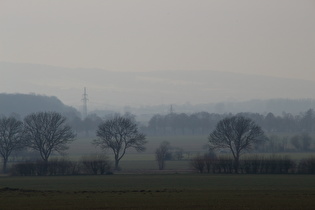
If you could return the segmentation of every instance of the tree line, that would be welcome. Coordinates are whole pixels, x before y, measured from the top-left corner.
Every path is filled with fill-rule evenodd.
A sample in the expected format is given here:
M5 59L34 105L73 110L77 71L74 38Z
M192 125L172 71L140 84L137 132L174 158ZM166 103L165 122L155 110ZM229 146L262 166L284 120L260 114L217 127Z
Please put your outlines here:
M150 119L147 126L143 126L142 129L145 133L152 135L207 135L209 131L213 130L218 122L224 118L234 116L230 113L222 114L203 112L199 112L191 114L181 113L171 113L164 115L156 114ZM263 114L244 112L236 114L252 119L265 131L269 133L315 133L315 113L313 109L310 109L297 115L293 115L289 113L284 113L280 116L277 116L272 113Z
M147 123L142 122L138 123L140 131L148 135L162 136L173 135L207 135L209 131L213 130L218 122L224 118L234 116L234 114L228 113L223 114L203 112L192 113L194 114L180 113L171 113L164 115L160 114L156 114L151 117ZM235 115L240 115L252 119L265 131L270 134L285 133L308 133L310 134L315 132L315 113L313 109L308 110L295 115L283 112L281 116L275 115L271 112L264 114L245 112L238 113ZM99 125L103 120L112 118L115 114L111 114L101 117L96 114L89 114L85 119L81 119L78 115L68 115L68 122L77 134L83 136L89 136L94 135ZM127 113L128 117L135 119L134 115Z

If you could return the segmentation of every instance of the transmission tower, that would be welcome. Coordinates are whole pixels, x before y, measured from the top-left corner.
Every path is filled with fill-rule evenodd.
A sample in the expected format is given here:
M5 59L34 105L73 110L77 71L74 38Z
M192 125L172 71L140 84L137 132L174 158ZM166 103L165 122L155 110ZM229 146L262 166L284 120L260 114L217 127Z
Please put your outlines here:
M86 87L84 87L84 92L82 96L83 106L83 114L82 112L83 116L83 118L84 120L87 116L88 111L87 107L88 95L86 92Z
M172 114L174 113L174 109L172 103L170 106L170 111L169 109L171 115Z

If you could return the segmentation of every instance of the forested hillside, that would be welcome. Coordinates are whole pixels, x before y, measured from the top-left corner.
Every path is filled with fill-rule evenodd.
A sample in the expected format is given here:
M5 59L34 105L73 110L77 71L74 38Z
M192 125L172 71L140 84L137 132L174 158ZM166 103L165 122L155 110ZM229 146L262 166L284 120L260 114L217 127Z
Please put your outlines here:
M53 96L49 96L30 94L8 94L2 93L0 96L0 114L5 115L11 115L13 114L18 116L23 117L28 114L35 112L44 111L55 111L63 114L68 116L71 115L79 115L79 112L74 108L66 105L61 102L57 97Z

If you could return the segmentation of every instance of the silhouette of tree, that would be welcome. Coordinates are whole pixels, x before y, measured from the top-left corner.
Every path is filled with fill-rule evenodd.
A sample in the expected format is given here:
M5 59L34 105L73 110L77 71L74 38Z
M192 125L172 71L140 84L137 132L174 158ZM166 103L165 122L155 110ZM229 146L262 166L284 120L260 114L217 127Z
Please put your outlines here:
M8 159L11 154L12 151L20 149L23 147L22 138L23 127L23 123L15 118L13 117L2 117L0 120L0 155L2 156L3 160L3 173L6 173Z
M157 148L155 152L157 163L158 161L159 170L163 170L165 167L165 162L168 152L170 148L170 143L166 141L165 141L163 142L162 142L158 148Z
M209 136L210 149L222 149L226 148L230 150L234 158L234 164L235 172L238 172L239 163L239 159L242 153L243 152L252 148L253 144L259 143L265 140L264 131L258 126L250 119L242 116L234 116L232 117L228 117L218 122L218 123L215 129Z
M98 129L96 133L98 139L93 140L93 144L94 144L104 150L108 149L112 150L114 154L115 164L115 169L118 170L119 168L119 162L125 154L128 148L135 148L137 152L141 152L145 150L144 144L147 142L144 134L143 134L138 131L137 124L131 119L127 117L116 116L112 119L107 120L99 125Z
M68 149L67 144L75 139L75 135L70 126L66 125L66 118L60 114L55 112L40 112L31 114L25 117L24 122L24 137L26 145L30 148L39 152L42 159L47 164L49 157L52 152L58 152L60 153L65 150Z

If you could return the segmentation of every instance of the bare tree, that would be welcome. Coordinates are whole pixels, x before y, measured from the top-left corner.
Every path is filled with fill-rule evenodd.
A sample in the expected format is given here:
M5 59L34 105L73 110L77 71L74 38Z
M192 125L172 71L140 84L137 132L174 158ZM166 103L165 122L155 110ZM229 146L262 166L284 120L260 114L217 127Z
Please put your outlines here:
M55 112L40 112L31 114L25 117L24 122L24 136L26 145L30 148L39 152L41 157L46 164L48 163L48 159L52 152L56 152L60 153L68 149L67 144L74 140L75 136L70 126L66 125L66 118L60 114Z
M252 121L251 119L240 116L235 116L231 117L228 117L218 122L214 131L208 137L210 145L210 149L222 149L226 148L230 150L234 158L234 167L236 174L238 171L239 163L239 159L241 155L244 151L252 149L253 144L259 143L266 140L263 130Z
M168 152L170 148L170 143L166 141L165 141L163 142L162 142L158 148L157 148L155 152L157 163L158 161L159 170L163 170L165 167L165 162Z
M107 120L100 124L96 133L98 138L93 141L93 144L100 147L102 150L110 149L114 152L115 166L115 170L119 170L119 162L125 154L128 148L133 148L137 150L135 151L141 152L145 150L144 144L147 142L145 135L139 132L136 123L131 119L127 117L116 116L112 119Z
M3 173L6 173L8 159L12 151L20 149L23 147L22 140L23 123L15 118L13 117L2 117L0 120L0 155L2 156L3 160Z

